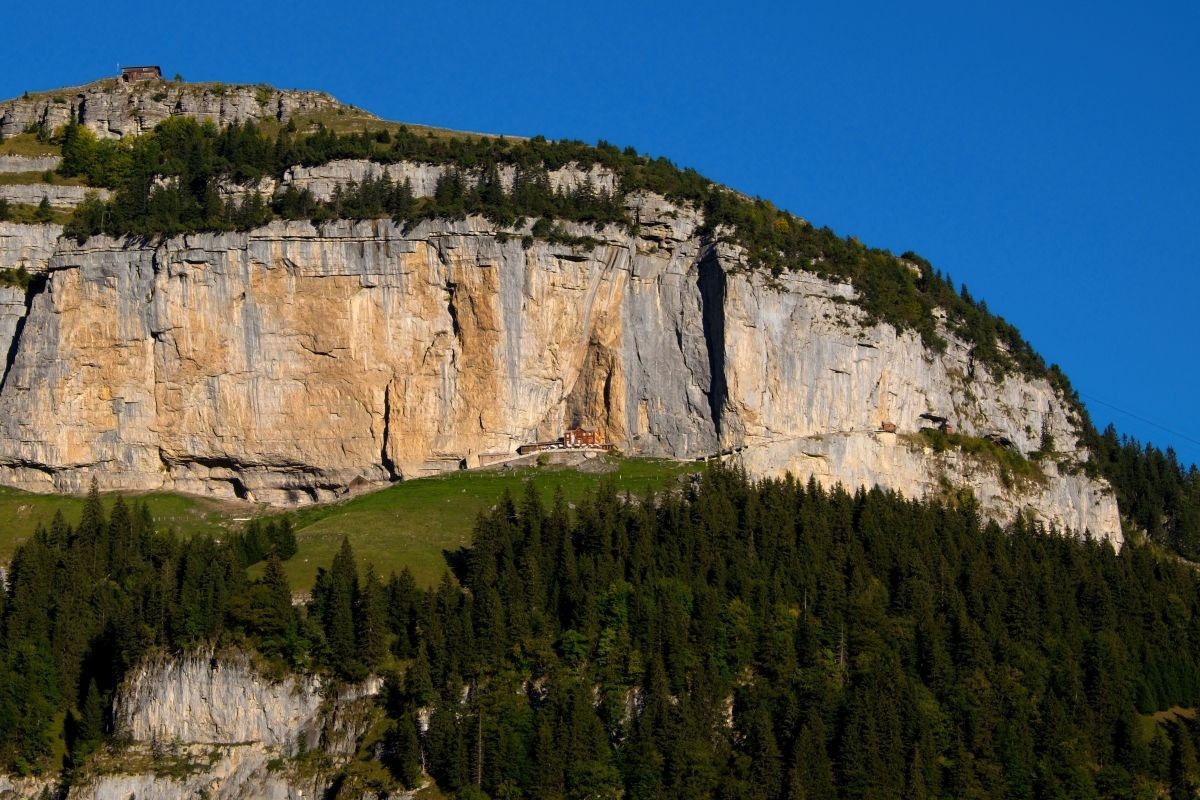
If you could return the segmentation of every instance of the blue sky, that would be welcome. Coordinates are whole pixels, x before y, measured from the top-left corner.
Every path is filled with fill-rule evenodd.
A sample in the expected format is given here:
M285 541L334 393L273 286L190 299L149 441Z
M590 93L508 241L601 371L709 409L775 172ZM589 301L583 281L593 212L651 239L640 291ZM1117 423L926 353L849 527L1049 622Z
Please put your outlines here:
M0 52L0 97L83 82L112 73L121 64L156 63L187 78L323 89L387 118L472 130L611 141L663 156L873 245L920 252L1019 327L1049 361L1059 362L1088 402L1095 420L1176 450L1187 461L1200 461L1195 310L1200 293L1200 86L1200 5L1193 2L1095 3L626 3L325 2L145 4L111 0L101 3L10 4L1 23L10 46Z

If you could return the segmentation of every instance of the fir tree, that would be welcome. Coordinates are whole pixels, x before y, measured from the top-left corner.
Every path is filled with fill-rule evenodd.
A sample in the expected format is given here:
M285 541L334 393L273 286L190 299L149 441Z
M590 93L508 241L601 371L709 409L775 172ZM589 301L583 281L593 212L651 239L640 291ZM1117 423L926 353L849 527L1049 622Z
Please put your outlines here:
M358 658L354 615L358 589L357 570L353 553L348 538L344 538L339 551L335 557L329 574L330 578L324 624L326 639L330 654L330 662L335 671L347 677L358 676L364 668Z

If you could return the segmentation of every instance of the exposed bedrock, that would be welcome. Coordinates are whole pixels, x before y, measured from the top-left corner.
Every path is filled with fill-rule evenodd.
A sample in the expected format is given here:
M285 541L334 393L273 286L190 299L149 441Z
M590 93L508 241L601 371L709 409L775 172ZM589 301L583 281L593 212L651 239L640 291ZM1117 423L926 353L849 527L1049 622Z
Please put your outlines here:
M93 477L109 489L169 489L286 504L331 499L349 487L435 473L513 453L523 443L557 436L574 423L594 428L627 452L683 458L733 451L754 474L816 475L826 483L882 484L919 497L943 491L947 482L969 486L997 519L1034 505L1044 521L1119 539L1116 505L1105 485L1046 463L1044 480L1020 486L992 465L930 456L914 436L930 413L973 435L998 434L1028 455L1049 436L1064 463L1085 459L1068 407L1048 383L1011 376L999 383L953 338L945 354L930 353L917 336L863 321L851 288L799 272L774 280L749 273L732 245L712 245L696 234L696 213L647 195L634 200L638 231L577 229L602 240L593 250L499 234L483 219L426 222L406 231L388 222L276 223L250 233L191 235L146 245L95 237L83 246L60 239L43 289L33 291L0 391L0 481L36 491L83 491ZM896 425L897 436L877 436L884 422Z
M127 82L115 77L79 86L44 93L30 94L0 103L0 138L8 138L38 127L54 131L74 119L100 136L110 138L146 133L171 116L186 116L220 125L271 120L286 121L300 115L345 108L327 93L312 91L280 90L265 86L169 82L160 80Z

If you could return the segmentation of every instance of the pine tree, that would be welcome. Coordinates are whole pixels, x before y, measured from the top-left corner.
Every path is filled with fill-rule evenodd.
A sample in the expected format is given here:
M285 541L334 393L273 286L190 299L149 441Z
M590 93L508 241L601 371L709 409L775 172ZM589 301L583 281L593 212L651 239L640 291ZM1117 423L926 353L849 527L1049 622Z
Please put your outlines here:
M72 760L76 765L81 764L86 757L100 742L103 736L104 713L101 695L94 678L89 680L77 722L75 738L72 744L71 755Z
M329 575L329 590L324 625L331 666L342 676L350 678L359 677L364 667L357 659L358 650L356 641L355 608L358 591L357 571L353 551L347 537L343 539L341 546L333 561Z
M909 766L904 797L908 800L928 800L929 795L924 776L924 766L919 747L914 749Z
M291 590L279 559L272 554L267 561L261 584L265 591L262 608L257 609L259 629L264 637L275 642L274 647L282 652L289 652L297 634L298 622L292 603Z
M789 784L789 800L837 800L838 795L834 783L832 767L826 747L825 727L819 716L814 714L806 722L799 735L793 752Z
M412 707L422 707L427 705L435 698L434 689L428 657L424 641L419 646L416 656L405 673L404 680L404 694L407 701Z
M54 212L49 201L47 196L44 195L42 198L35 211L34 217L37 222L45 224L53 221L54 217Z
M373 565L368 565L366 574L359 591L356 606L356 636L358 651L358 660L369 670L377 668L382 662L388 651L388 640L387 605L385 591L375 573Z
M282 561L286 561L295 555L298 548L298 543L292 522L289 516L283 516L273 527L271 540L274 554Z
M406 713L397 720L388 735L387 740L388 762L393 775L408 789L414 789L421 783L422 773L422 757L415 716L411 713Z

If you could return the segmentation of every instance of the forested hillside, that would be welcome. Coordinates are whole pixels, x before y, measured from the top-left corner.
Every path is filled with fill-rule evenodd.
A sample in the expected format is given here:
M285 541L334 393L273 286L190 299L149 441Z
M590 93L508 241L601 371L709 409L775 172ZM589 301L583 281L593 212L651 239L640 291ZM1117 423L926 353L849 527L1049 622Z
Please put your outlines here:
M624 498L608 485L575 508L530 490L478 518L473 546L450 557L453 571L435 590L421 590L407 574L386 578L358 569L349 543L317 581L307 608L294 608L276 557L290 552L287 527L258 527L224 544L155 533L145 512L119 502L107 513L95 497L77 527L58 521L19 551L4 600L0 672L0 755L7 770L43 769L64 734L74 763L83 760L100 739L112 691L132 660L149 650L219 640L253 646L274 663L354 679L372 670L389 675L381 763L353 762L347 777L393 788L420 783L423 767L444 792L492 797L965 798L1194 797L1200 783L1194 710L1200 701L1200 585L1195 570L1132 544L1121 551L1018 523L1007 531L981 521L969 503L953 510L876 491L847 494L789 481L752 483L736 472L720 470L654 496ZM267 555L265 577L249 581L244 565ZM57 592L65 585L96 587L82 594Z
M1111 424L1102 435L1093 436L1089 446L1095 455L1095 470L1108 479L1114 487L1123 516L1134 529L1145 533L1150 540L1191 560L1200 562L1200 473L1195 464L1182 464L1172 449L1164 451L1150 444L1143 444L1128 436L1119 436Z

